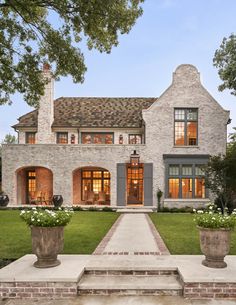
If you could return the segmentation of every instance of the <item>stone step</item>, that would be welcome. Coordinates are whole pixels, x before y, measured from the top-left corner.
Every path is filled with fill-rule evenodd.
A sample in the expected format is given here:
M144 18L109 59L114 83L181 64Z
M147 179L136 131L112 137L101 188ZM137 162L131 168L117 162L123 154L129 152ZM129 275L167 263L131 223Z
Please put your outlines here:
M84 274L82 278L78 284L78 295L109 295L113 294L118 295L171 295L182 295L182 287L177 277L173 275L100 275Z
M153 211L153 209L151 208L117 208L116 212L121 213L134 213L132 214L136 213L134 214L141 213L152 213Z
M165 269L153 269L153 268L149 270L140 268L138 269L128 269L130 268L124 269L118 269L120 268L114 269L115 268L109 269L105 269L107 270L101 269L90 269L86 268L84 272L84 274L97 275L141 275L147 275L152 276L157 275L161 276L168 275L172 275L177 276L178 274L178 272L176 268L172 268L168 269L164 268Z

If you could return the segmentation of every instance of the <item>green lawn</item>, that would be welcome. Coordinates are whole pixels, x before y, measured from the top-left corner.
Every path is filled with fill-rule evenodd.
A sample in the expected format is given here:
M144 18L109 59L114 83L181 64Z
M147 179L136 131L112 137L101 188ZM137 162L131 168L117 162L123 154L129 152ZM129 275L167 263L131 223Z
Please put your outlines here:
M171 254L201 254L199 243L199 234L195 224L194 224L193 220L194 214L164 213L153 213L149 215L159 232L163 239ZM236 255L236 232L232 232L231 249L230 254Z
M114 212L87 212L81 211L79 212L75 212L69 225L65 229L65 236L64 253L69 254L91 254L115 221L118 218L119 214ZM30 230L24 222L20 219L19 214L21 212L14 210L9 210L5 211L0 211L0 258L5 259L9 258L12 259L21 257L21 256L31 252L31 245Z

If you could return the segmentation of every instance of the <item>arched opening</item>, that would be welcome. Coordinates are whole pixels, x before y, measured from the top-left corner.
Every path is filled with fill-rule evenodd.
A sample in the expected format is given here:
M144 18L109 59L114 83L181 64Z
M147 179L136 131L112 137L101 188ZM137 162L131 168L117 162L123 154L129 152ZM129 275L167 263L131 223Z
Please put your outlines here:
M35 166L37 167L32 166L26 167L20 169L16 171L17 185L17 203L20 204L48 205L52 204L53 188L53 175L52 171L47 168L43 167Z
M85 167L77 169L73 172L73 204L76 205L80 204L91 205L110 205L110 179L111 179L109 171L103 168L97 167Z

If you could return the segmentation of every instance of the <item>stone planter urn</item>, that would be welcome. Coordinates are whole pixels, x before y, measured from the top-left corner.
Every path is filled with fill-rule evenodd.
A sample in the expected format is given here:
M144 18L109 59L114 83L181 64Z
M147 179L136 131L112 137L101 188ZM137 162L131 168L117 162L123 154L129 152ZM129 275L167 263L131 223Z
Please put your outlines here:
M0 206L2 207L6 207L7 206L9 202L9 198L8 195L6 195L2 194L1 196L0 194Z
M40 268L46 268L58 266L61 262L57 259L57 255L63 250L64 242L64 226L47 227L43 227L31 226L32 248L32 252L37 255L37 260L34 264L35 267Z
M224 261L224 257L229 253L230 249L230 245L231 231L233 231L229 228L224 228L214 229L198 227L199 228L200 238L200 245L202 253L205 255L205 259L202 262L203 265L212 268L224 268L228 265Z
M61 206L63 202L63 198L62 195L54 195L52 199L52 201L55 207L60 207Z

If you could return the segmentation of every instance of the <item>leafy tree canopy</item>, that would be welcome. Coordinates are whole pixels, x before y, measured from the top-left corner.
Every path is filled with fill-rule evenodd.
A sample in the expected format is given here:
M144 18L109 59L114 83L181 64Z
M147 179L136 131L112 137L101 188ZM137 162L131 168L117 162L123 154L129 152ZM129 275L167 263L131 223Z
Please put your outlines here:
M226 89L227 89L231 90L231 94L236 95L236 35L232 33L228 38L224 38L218 50L216 50L213 61L214 66L218 69L218 73L220 77L223 82L219 87L220 92Z
M9 133L10 134L6 134L4 139L3 140L1 144L15 144L17 143L17 139L16 136Z
M19 91L23 96L25 101L32 106L37 106L40 97L43 93L45 80L42 80L41 67L44 62L52 64L53 69L53 73L55 77L71 75L74 83L83 82L86 69L84 58L79 46L82 39L86 41L87 46L90 50L94 48L102 52L109 53L113 46L118 46L118 36L129 32L137 19L142 13L142 9L139 5L145 0L40 0L0 0L0 104L11 103L11 95Z
M226 155L224 156L220 155L211 157L207 167L205 171L206 185L216 197L216 202L220 205L223 210L225 206L232 209L236 207L236 128L234 128L235 132L230 135L230 142L228 143Z

